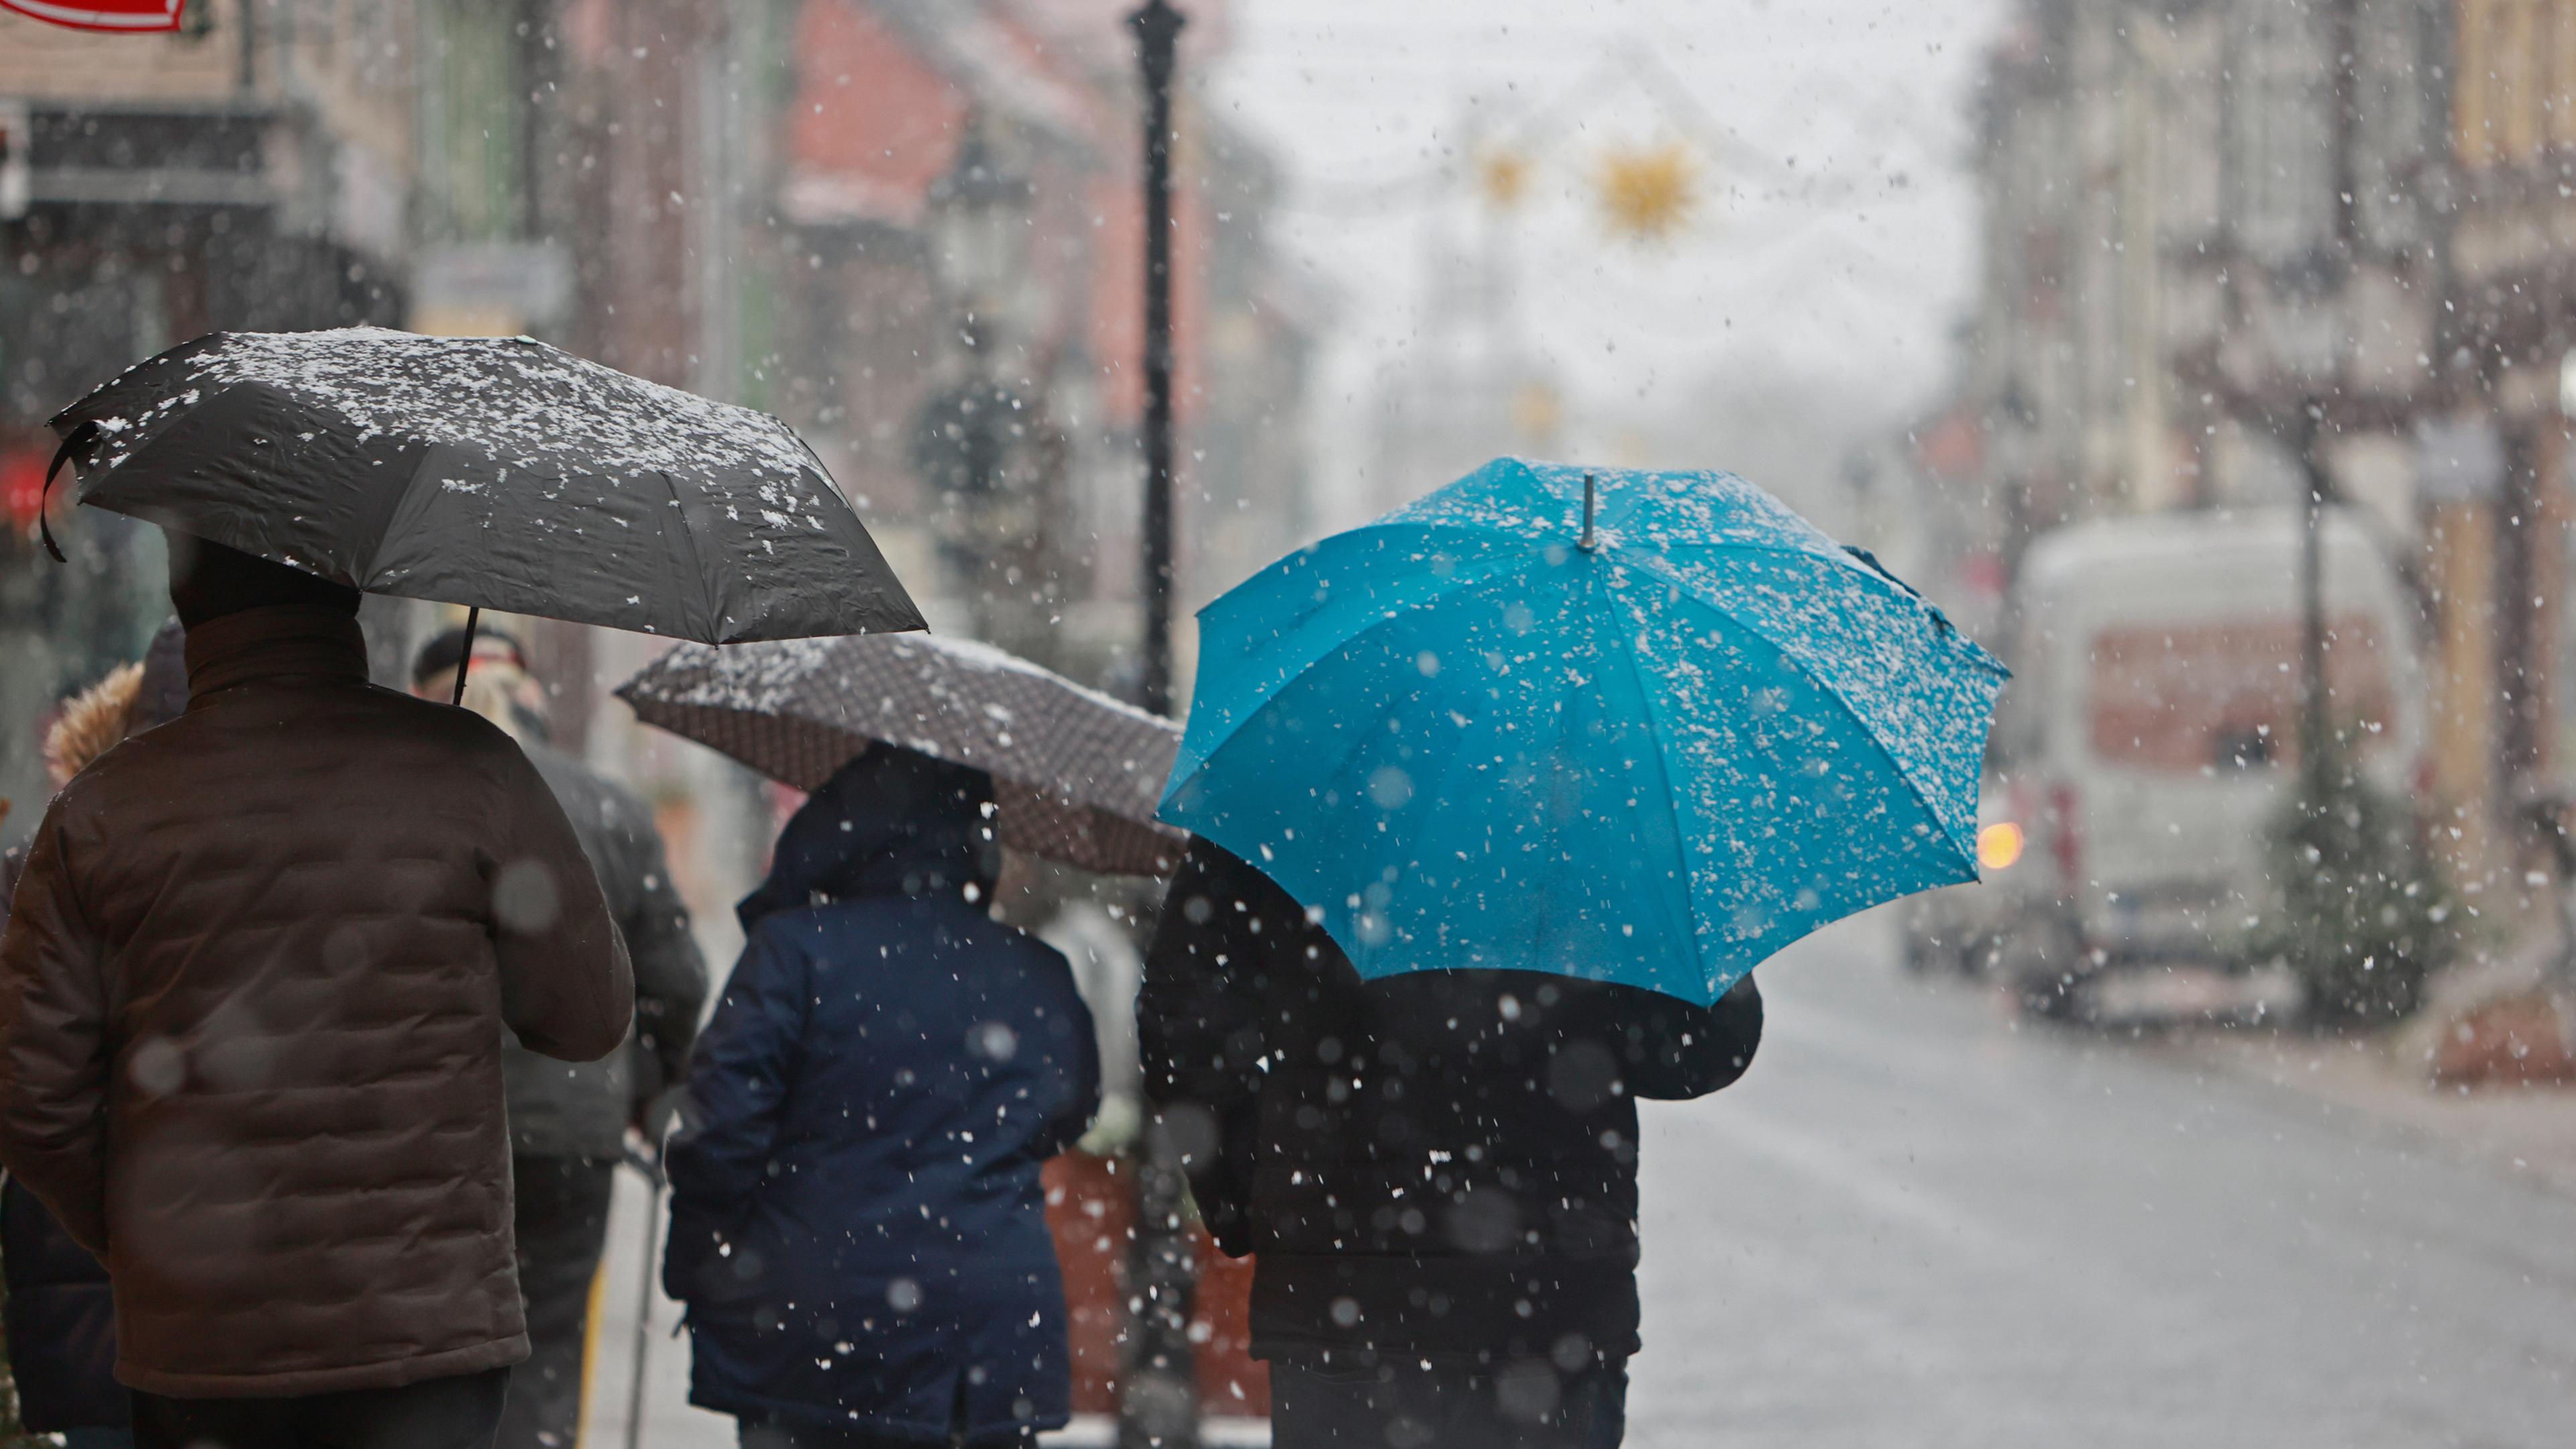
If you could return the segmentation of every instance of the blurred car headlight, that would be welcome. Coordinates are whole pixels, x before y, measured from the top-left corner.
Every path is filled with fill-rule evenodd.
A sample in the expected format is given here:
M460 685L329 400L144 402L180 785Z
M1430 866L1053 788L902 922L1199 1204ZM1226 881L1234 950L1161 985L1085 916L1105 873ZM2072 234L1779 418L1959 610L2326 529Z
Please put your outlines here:
M1978 862L1984 870L1999 871L2008 868L2019 860L2024 850L2024 833L2017 823L2007 821L1985 826L1978 832L1976 844Z

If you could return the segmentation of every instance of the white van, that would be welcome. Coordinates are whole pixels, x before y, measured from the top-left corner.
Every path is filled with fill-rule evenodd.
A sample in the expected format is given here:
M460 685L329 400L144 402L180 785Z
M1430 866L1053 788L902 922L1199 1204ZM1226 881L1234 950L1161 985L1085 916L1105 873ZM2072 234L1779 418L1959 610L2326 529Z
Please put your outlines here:
M1990 743L1979 839L1985 880L1925 897L1911 917L1910 961L1998 968L2038 1010L2073 1012L2090 978L2136 964L2190 962L2234 967L2248 920L2269 902L2264 836L2293 783L2304 685L2299 512L2271 509L2140 516L2070 525L2032 542L2013 588L2015 678L2004 691ZM2403 792L2422 778L2425 724L2413 603L2381 551L2352 517L2330 510L2322 536L2328 726L2353 732L2363 770L2385 789Z

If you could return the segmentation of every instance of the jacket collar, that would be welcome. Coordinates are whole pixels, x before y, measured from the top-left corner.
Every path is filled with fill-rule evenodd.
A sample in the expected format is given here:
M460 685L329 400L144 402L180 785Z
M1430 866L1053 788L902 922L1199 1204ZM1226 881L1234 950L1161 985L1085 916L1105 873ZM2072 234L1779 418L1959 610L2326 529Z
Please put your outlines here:
M363 684L368 678L364 637L355 617L328 609L293 605L255 608L221 616L186 630L185 651L191 706L212 693L252 681L285 676L301 676Z

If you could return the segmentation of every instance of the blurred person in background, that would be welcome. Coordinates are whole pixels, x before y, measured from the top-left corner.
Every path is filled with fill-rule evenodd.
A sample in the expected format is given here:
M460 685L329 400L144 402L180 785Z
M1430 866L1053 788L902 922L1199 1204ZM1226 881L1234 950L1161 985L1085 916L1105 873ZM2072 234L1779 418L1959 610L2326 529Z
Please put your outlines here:
M1070 1383L1064 1292L1044 1209L1041 1164L1082 1135L1099 1095L1094 1026L1061 954L989 914L996 867L989 775L879 743L842 768L785 825L767 881L738 908L749 939L693 1060L683 1124L665 1154L673 1193L664 1284L689 1309L693 1404L736 1416L744 1449L847 1449L934 1444L1025 1446L1068 1419Z
M131 1449L130 1393L115 1378L116 1343L112 1292L106 1267L68 1234L44 1203L13 1177L0 1184L0 1280L5 1280L7 1354L22 1426L33 1433L61 1433L68 1449ZM112 671L91 688L65 701L44 742L44 763L57 791L90 763L126 739L177 717L188 700L183 631L174 619L156 633L143 660ZM5 926L9 902L24 864L23 850L0 852L0 926Z
M498 1449L568 1449L580 1439L587 1360L595 1335L593 1287L605 1243L614 1176L630 1126L652 1139L654 1104L681 1081L708 990L705 966L665 861L663 844L647 803L549 743L544 690L529 670L522 644L503 630L478 629L463 703L515 739L563 809L593 868L633 965L637 1031L629 1048L590 1063L562 1063L506 1041L502 1056L515 1185L514 1230L532 1355L512 1372ZM466 642L464 630L451 630L432 639L416 655L412 692L435 702L449 701Z
M1203 839L1194 841L1171 885L1146 962L1138 1009L1145 1090L1180 1150L1205 1224L1226 1254L1257 1256L1250 1311L1253 1356L1270 1361L1275 1449L1401 1445L1422 1449L1616 1449L1624 1434L1628 1360L1638 1349L1637 1098L1692 1099L1731 1084L1745 1071L1760 1039L1763 1006L1749 976L1710 1008L1636 988L1523 970L1429 971L1364 982L1323 927L1264 873Z
M1040 939L1067 958L1079 991L1094 1020L1101 1061L1101 1100L1092 1125L1080 1145L1082 1150L1105 1157L1124 1151L1137 1135L1142 1116L1133 1004L1142 960L1131 936L1101 905L1091 900L1074 900L1059 909L1037 932Z
M475 1449L493 1442L511 1366L529 1353L510 1242L511 1183L499 1053L502 1032L565 1060L595 1059L617 1048L632 1022L632 985L622 946L571 826L517 746L482 720L369 685L355 590L235 550L173 535L171 598L184 627L189 701L180 717L111 748L55 795L33 837L0 952L0 1165L44 1201L79 1245L104 1259L114 1288L118 1378L133 1390L135 1441L146 1449Z

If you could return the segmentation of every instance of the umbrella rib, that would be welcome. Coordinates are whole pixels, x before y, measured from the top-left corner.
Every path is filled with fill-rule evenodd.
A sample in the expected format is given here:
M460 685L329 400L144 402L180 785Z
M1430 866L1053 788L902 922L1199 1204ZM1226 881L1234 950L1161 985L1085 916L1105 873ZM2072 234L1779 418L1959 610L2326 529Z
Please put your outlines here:
M1638 690L1651 739L1656 747L1656 766L1664 781L1664 796L1681 859L1685 903L1693 918L1688 923L1698 955L1702 980L1713 991L1705 949L1699 942L1697 869L1687 843L1701 837L1686 826L1680 787L1673 777L1671 763L1675 752L1655 689L1649 687L1644 667L1629 636L1623 634L1614 640ZM1627 608L1626 601L1611 596L1595 574L1594 587L1605 595L1605 603L1629 613L1634 621L1638 612Z
M681 499L677 483L667 469L655 469L655 473L663 482L676 518L673 534L677 551L683 555L688 572L702 592L709 583L696 547L685 505ZM703 624L702 632L712 639L719 631L715 626L722 612L719 604L709 608L708 613L697 622Z
M1842 550L1830 553L1798 547L1781 546L1748 541L1723 541L1672 546L1653 552L1634 549L1619 549L1620 556L1664 579L1670 585L1715 606L1699 585L1671 571L1664 558L1675 553L1752 553L1776 556L1783 559L1819 562L1858 572L1892 589L1890 602L1909 603L1931 615L1937 628L1960 640L1971 656L1991 668L2001 667L1983 647L1957 631L1937 606L1883 568L1863 566Z
M1629 556L1627 561L1676 589L1685 597L1737 631L1759 640L1833 701L1854 721L1947 836L1954 847L1972 853L1973 842L1961 840L1942 819L1941 813L1904 761L1898 758L1864 712L1838 685L1823 677L1796 656L1783 642L1702 594L1687 581L1662 568L1655 559ZM1981 652L1969 656L1970 664L1982 664Z
M1933 606L1888 574L1863 568L1844 554L1803 547L1746 540L1724 540L1670 545L1652 550L1630 547L1617 550L1620 556L1647 568L1662 565L1665 556L1682 553L1715 553L1758 554L1828 564L1869 577L1888 587L1894 595L1905 597L1929 610ZM1698 593L1697 587L1682 577L1668 573L1663 575L1687 591Z
M1942 820L1941 813L1923 787L1870 722L1869 716L1829 681L1822 679L1793 657L1786 648L1761 630L1756 630L1711 602L1692 595L1689 601L1708 611L1722 626L1759 641L1795 669L1800 676L1841 709L1880 756L1941 831L1948 844L1965 855L1973 857L1973 841L1961 841Z
M1352 772L1379 731L1378 727L1406 700L1389 701L1389 708L1373 712L1367 724L1348 732L1347 742L1316 775L1321 779L1337 778ZM1326 925L1357 968L1376 954L1376 949L1354 936L1347 939L1330 924L1351 907L1326 895L1312 901L1299 897L1300 904L1326 910ZM1475 752L1468 748L1468 739L1481 737L1463 733L1448 752L1426 796L1439 796L1450 781L1467 768ZM1210 833L1207 837L1248 860L1268 846L1229 829L1228 839ZM1357 644L1363 635L1395 624L1410 615L1410 611L1372 622L1368 629L1343 637L1325 656L1338 654ZM1247 720L1277 705L1283 696L1309 676L1302 670L1247 715ZM1212 761L1233 738L1232 734L1209 749L1201 767ZM1478 729L1488 735L1494 728L1492 716L1479 716ZM1283 880L1280 885L1296 896L1296 889Z
M1409 600L1347 632L1333 637L1294 669L1288 670L1200 750L1187 773L1194 774L1230 738L1274 700L1279 692L1316 663L1379 630L1425 608L1455 600L1461 592L1516 575L1506 572L1512 566L1526 563L1530 549L1506 547L1479 561L1473 569L1462 569L1442 581L1441 586L1416 599ZM1167 803L1185 776L1176 770L1161 796ZM1186 735L1175 757L1176 766L1189 749ZM1192 701L1193 720L1199 713L1199 701Z

